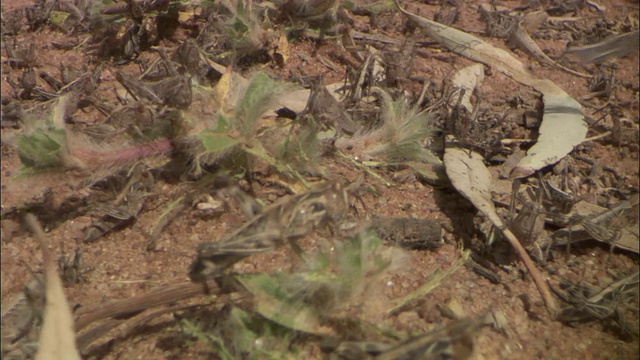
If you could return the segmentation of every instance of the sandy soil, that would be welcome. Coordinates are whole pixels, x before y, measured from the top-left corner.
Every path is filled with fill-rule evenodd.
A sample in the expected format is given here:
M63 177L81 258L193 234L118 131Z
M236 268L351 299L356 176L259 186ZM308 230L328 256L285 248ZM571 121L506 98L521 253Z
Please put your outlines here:
M377 318L378 325L418 335L451 322L439 308L455 299L467 317L479 317L495 311L503 315L507 324L501 332L487 325L476 332L474 358L563 359L638 359L639 350L638 336L623 340L606 323L594 321L568 326L551 319L539 294L520 261L488 265L502 280L497 285L463 266L429 294L398 314ZM220 239L247 221L236 202L229 201L224 212L209 216L192 207L180 215L156 238L156 251L147 251L147 232L169 204L185 192L186 185L158 179L135 222L92 243L80 243L84 263L82 281L65 288L70 303L79 305L77 313L111 301L136 297L155 289L187 281L187 271L200 242ZM48 231L51 250L58 251L63 244L66 253L76 248L76 240L84 237L85 228L96 220L81 210L89 198L108 197L103 190L79 187L72 175L44 176L34 179L15 179L21 165L13 140L18 130L2 126L2 310L16 298L33 272L41 268L41 254L35 241L21 224L22 215L30 210L38 214ZM378 192L361 196L369 215L433 219L443 224L445 245L434 251L408 250L408 262L400 273L383 279L383 300L402 298L421 286L434 272L447 270L460 256L459 246L464 242L480 250L480 228L486 221L455 190L447 186L433 186L409 176L402 181L399 171L376 169L384 179L395 182L390 188L368 175L364 181ZM549 78L575 98L581 99L587 118L598 119L603 115L596 110L614 103L628 121L628 132L637 137L620 145L609 136L585 143L572 153L610 167L619 176L616 184L604 185L598 177L595 186L586 185L592 166L572 156L569 161L576 170L581 196L595 203L603 200L595 195L596 188L610 186L625 194L638 192L638 115L639 68L637 54L612 60L603 66L566 63L583 73L612 75L614 89L609 98L584 98L590 93L588 80L536 62L518 49L512 52L540 78ZM116 330L105 336L87 357L111 359L195 359L212 357L210 347L183 334L174 314L162 314L132 329ZM618 277L638 271L638 254L622 250L609 251L609 247L594 241L572 246L570 255L566 258L564 248L553 249L554 257L544 268L544 275L554 287L563 279L601 289ZM325 84L341 81L351 69L349 62L360 63L334 38L328 38L316 48L316 41L301 38L290 43L290 57L283 68L271 62L240 70L247 76L261 69L276 79L286 81L300 74L300 68L309 75L325 74ZM71 50L57 50L51 43L85 39L88 33L79 31L68 34L45 25L33 32L25 28L12 38L19 42L37 44L36 71L57 74L60 62L78 67L93 62L82 46ZM417 77L439 84L456 71L473 63L436 45L418 46L410 78L404 86L407 92L420 92ZM533 91L494 71L487 73L480 97L493 106L494 113L500 114L517 94L522 99L535 99ZM352 15L354 30L371 35L384 35L403 41L406 21L396 9L379 14L373 22L366 16ZM576 16L602 18L611 23L638 23L638 3L618 0L604 3L605 12L585 5ZM239 273L289 271L291 258L285 248L249 258L234 266ZM505 40L486 36L476 0L460 5L454 26L506 49ZM133 63L119 65L106 61L96 95L115 105L115 70L139 74L139 67ZM534 39L545 53L553 57L561 55L572 35L544 28ZM363 173L350 162L332 154L319 162L333 177L357 181ZM265 203L272 203L287 192L260 174L250 190ZM407 1L405 7L431 20L440 8L440 1ZM638 329L638 294L619 307L632 328ZM507 117L511 131L500 133L507 138L526 138L536 133ZM76 112L76 123L99 123L105 116L94 110ZM173 36L163 40L164 46L172 50L190 35L183 25ZM4 51L2 76L18 82L23 71L6 66L8 59ZM589 130L589 138L614 127L611 115ZM320 234L313 234L299 243L309 252L321 246ZM23 0L3 1L3 14L31 4ZM224 303L213 296L198 296L189 300L193 304ZM322 357L316 340L302 344L307 354ZM595 26L596 20L567 23L566 27ZM3 80L2 98L11 97L11 87ZM142 52L140 60L158 56L150 51ZM514 9L519 2L510 1L503 4ZM18 100L32 106L36 100ZM424 40L419 30L416 39ZM47 86L38 78L38 86ZM546 9L553 6L544 0Z

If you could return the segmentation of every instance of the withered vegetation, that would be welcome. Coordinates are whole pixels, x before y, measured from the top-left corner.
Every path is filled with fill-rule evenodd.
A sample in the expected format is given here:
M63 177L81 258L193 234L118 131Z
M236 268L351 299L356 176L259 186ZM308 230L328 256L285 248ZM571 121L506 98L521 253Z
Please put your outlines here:
M451 76L462 67L459 57L397 14L392 1L346 0L120 0L36 0L26 6L2 12L3 89L1 126L3 156L21 164L3 174L3 256L26 255L4 223L22 222L26 213L36 214L49 231L77 220L84 228L49 248L61 250L56 265L67 289L93 286L103 263L87 263L86 252L119 251L112 241L126 241L125 230L143 234L143 257L167 250L166 239L176 233L172 225L186 223L180 229L208 226L226 230L213 236L185 232L179 240L194 243L188 251L175 251L185 282L166 283L141 295L102 303L80 303L74 312L77 346L84 357L101 357L150 329L146 324L164 318L157 329L174 345L221 358L300 358L322 354L333 359L467 359L474 352L474 338L490 324L509 342L508 324L499 324L500 310L482 306L482 313L436 303L442 316L423 313L431 293L464 265L493 284L477 278L480 286L532 285L500 231L510 230L543 271L560 305L558 313L548 315L523 300L528 316L580 328L584 322L598 321L604 330L628 342L637 341L638 232L638 178L598 159L595 143L622 159L638 156L637 104L627 99L638 91L611 59L633 53L638 34L638 15L611 19L590 14L598 10L595 2L525 1L519 6L482 5L474 10L456 0L422 4L438 23L469 31L464 21L472 10L484 24L484 37L502 42L552 70L586 85L582 103L591 137L563 159L526 179L512 180L508 175L537 136L543 114L563 110L543 108L541 96L527 89L494 99L479 87L466 94L474 110L461 104L466 91L452 85ZM3 294L2 358L31 359L36 355L45 313L47 282L30 261L15 273L30 273L11 307ZM506 226L493 229L453 190L443 167L445 138L450 137L470 158L472 152L497 175L490 199ZM584 274L592 270L588 252L603 246L608 257L629 257L635 268L605 267L594 285ZM425 251L453 261L426 278L418 278ZM566 53L548 54L535 43L540 40L569 42ZM259 259L279 253L283 247L290 256L265 270ZM32 39L53 34L56 38L44 50ZM389 290L412 273L411 289ZM416 314L418 326L410 327L397 314ZM479 71L496 82L495 68ZM436 198L436 205L423 205L426 198ZM454 321L439 323L443 315Z

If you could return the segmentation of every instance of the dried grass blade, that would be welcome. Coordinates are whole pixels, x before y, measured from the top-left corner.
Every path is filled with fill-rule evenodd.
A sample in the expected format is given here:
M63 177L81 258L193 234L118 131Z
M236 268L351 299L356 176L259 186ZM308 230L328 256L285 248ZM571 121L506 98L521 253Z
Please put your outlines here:
M76 323L77 331L79 332L95 321L107 318L111 318L126 314L135 312L189 298L205 294L205 289L201 283L186 282L162 287L140 296L128 299L120 300L88 308L80 309L77 313L79 318ZM210 293L215 293L216 289L211 288L212 284L208 284Z

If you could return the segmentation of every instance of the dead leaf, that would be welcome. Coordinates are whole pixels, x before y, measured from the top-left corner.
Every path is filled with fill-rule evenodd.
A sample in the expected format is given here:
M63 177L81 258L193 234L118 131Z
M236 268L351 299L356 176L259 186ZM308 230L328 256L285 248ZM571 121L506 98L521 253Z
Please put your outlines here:
M549 17L547 13L543 11L537 11L526 14L522 20L521 25L528 33L533 33L537 31L543 23L547 21Z
M537 44L531 37L529 33L523 25L518 25L511 34L508 43L511 47L516 47L523 51L536 60L541 63L571 74L574 75L585 78L591 78L592 76L565 67L557 63L550 58L541 50Z
M524 85L529 86L542 93L545 110L537 144L532 147L511 175L514 178L527 177L543 167L550 165L560 160L585 139L587 132L587 124L585 123L581 105L556 84L548 79L539 79L529 72L525 66L506 50L495 47L475 37L464 32L418 16L407 11L398 4L398 0L394 0L401 12L426 31L430 37L446 46L453 52L492 67Z
M531 275L553 319L557 313L557 307L548 287L540 272L535 266L527 253L513 233L507 228L497 213L491 198L491 174L484 164L483 159L479 154L460 147L454 141L447 141L443 160L448 177L456 190L486 216L495 227L500 230L506 239L511 243Z
M539 135L537 143L527 151L526 155L512 171L510 175L511 179L528 177L545 166L551 165L559 161L585 139L588 129L580 104L567 94L558 95L545 95L543 120L539 129Z
M52 256L48 251L48 246L46 242L46 237L35 216L28 214L26 219L39 242L45 264L46 300L46 305L43 326L41 332L36 360L79 360L80 358L76 345L73 316L64 294L61 280L58 275L55 263Z
M478 153L454 146L447 146L443 160L447 174L453 185L462 195L473 203L475 207L488 217L491 222L502 227L502 221L497 214L491 198L491 174L483 162L483 157Z
M310 89L302 89L291 92L287 96L276 99L276 108L271 108L268 110L277 110L277 107L285 107L297 113L304 111L307 106L309 100L310 94ZM328 85L324 86L329 92L337 101L339 97L336 90L342 87L344 83L335 83Z
M239 98L243 93L249 84L250 81L234 71L232 66L229 66L224 73L214 88L214 98L216 102L220 104L220 110L224 113L229 114L233 112Z

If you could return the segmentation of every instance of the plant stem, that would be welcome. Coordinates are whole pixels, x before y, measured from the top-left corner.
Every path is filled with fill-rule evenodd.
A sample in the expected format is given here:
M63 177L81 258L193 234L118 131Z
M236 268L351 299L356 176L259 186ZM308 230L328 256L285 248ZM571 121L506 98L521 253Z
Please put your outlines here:
M115 150L110 152L105 152L83 149L73 149L72 152L82 163L90 167L116 166L135 162L139 160L151 157L169 155L174 149L172 142L167 138L161 138L150 142L140 144L133 146Z

